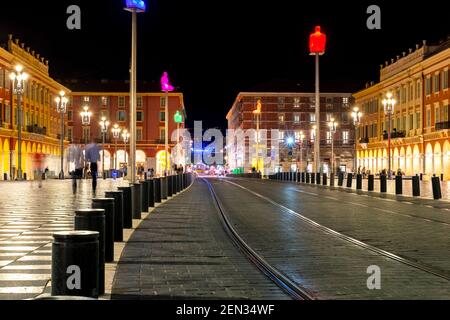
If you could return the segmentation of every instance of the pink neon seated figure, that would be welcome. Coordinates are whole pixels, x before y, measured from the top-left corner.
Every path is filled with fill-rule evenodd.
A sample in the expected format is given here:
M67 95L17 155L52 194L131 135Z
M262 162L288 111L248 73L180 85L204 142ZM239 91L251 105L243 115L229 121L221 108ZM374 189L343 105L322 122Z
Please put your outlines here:
M164 72L162 77L161 78L161 85L162 91L173 91L174 89L174 88L169 82L168 73L166 72Z

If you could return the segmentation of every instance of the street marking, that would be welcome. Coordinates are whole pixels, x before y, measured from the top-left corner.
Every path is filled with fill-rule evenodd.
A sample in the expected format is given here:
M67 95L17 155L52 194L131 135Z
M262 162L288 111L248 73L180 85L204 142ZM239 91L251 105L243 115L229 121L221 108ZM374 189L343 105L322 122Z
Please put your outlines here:
M23 287L0 287L0 294L29 294L42 293L45 287L43 286L33 286L25 287L21 286Z
M24 256L17 260L18 261L51 261L52 256L41 256L27 255L29 256Z
M45 265L9 265L2 268L1 270L42 270L51 269L51 265L49 264Z
M32 251L37 249L39 247L23 246L9 246L7 247L0 247L0 251Z
M0 273L0 281L31 281L48 280L51 276L51 274L37 274L17 273Z

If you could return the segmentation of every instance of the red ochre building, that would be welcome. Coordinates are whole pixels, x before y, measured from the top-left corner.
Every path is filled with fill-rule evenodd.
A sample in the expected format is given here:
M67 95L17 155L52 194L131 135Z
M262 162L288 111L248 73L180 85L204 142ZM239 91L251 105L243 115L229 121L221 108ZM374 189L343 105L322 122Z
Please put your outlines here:
M28 180L34 177L34 168L39 166L40 169L49 168L49 175L57 175L60 170L60 143L59 136L61 124L60 116L57 112L54 100L62 89L70 96L70 90L50 77L49 72L49 61L23 43L19 39L15 39L10 35L6 44L0 46L0 180L17 177L18 161L17 96L13 94L12 85L9 75L18 64L23 66L23 71L29 75L24 85L24 93L22 99L22 169ZM43 159L39 165L32 160L37 158ZM69 141L64 141L66 147Z
M93 139L100 143L102 138L99 122L103 116L110 122L106 136L105 153L105 170L113 169L115 165L115 158L117 154L117 169L123 167L125 163L129 161L129 142L128 142L126 155L124 142L121 135L117 143L117 152L111 129L113 128L114 124L118 124L120 128L129 130L129 114L130 110L129 101L129 81L121 81L103 80L95 81L69 80L64 82L72 91L67 117L68 117L67 137L70 142L84 145L85 141ZM151 82L138 82L137 90L136 135L136 166L143 166L145 170L152 168L159 174L163 172L165 165L165 94L160 91L159 83ZM179 92L170 92L169 97L169 134L170 148L174 147L171 137L177 126L174 120L175 112L180 111L183 115L183 122L185 117L183 94ZM80 113L86 105L92 114L89 126L83 127ZM184 122L179 126L184 129ZM99 170L103 167L100 161Z

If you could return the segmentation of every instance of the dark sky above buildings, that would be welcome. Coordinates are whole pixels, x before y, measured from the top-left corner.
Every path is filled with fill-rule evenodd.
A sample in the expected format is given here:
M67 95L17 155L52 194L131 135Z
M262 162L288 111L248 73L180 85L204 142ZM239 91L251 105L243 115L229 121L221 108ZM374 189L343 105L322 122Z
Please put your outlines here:
M249 91L263 83L293 83L302 91L308 91L314 79L314 59L308 55L308 36L319 23L328 38L327 52L321 59L321 79L328 87L347 88L349 92L363 88L367 81L378 81L379 65L425 40L436 42L450 34L449 7L446 1L418 2L408 0L372 1L328 0L324 1L284 0L194 0L147 0L147 12L138 15L138 79L158 81L163 71L167 70L174 85L185 94L185 103L188 115L188 126L192 126L193 120L204 120L204 127L226 127L225 116L239 91ZM12 33L49 60L51 75L57 79L81 78L86 79L127 79L130 54L130 14L123 10L123 0L77 0L27 1L2 1L0 9L0 43L6 42L7 34ZM370 30L366 28L367 6L377 4L381 9L381 30ZM81 7L81 30L68 30L66 8L74 3Z

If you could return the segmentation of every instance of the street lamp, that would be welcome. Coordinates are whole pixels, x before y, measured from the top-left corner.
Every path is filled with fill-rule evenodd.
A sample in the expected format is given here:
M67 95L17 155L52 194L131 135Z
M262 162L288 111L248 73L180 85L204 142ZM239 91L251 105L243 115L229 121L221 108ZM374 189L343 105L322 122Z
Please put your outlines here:
M357 144L356 137L356 131L359 126L362 116L363 115L362 112L360 112L358 107L356 106L355 106L351 115L353 119L353 123L355 128L355 132L354 149L354 167L353 171L356 172L357 166L357 152L356 148Z
M388 177L389 181L392 177L391 168L391 117L393 113L395 104L396 103L395 99L392 98L392 93L388 92L386 95L386 99L383 100L384 112L386 116L387 113L388 117Z
M176 153L176 161L177 165L178 165L180 161L180 157L179 154L180 154L182 150L179 149L181 149L179 146L180 130L180 124L183 123L183 116L179 110L178 109L174 115L174 122L175 122L177 126L177 130Z
M82 118L82 123L84 131L85 141L85 145L87 145L88 141L87 131L85 129L90 125L90 121L92 113L93 112L88 111L89 107L86 105L85 105L82 112L80 112L80 114Z
M102 138L102 171L103 179L106 179L105 170L104 151L105 140L107 131L109 125L109 121L107 121L105 117L102 117L100 122L99 123L101 128Z
M303 143L305 136L303 132L304 131L300 131L299 133L299 137L300 153L300 172L302 172L303 168Z
M122 133L122 137L124 144L124 165L127 166L127 157L126 159L127 144L129 140L130 134L129 134L127 129L124 129Z
M336 132L337 127L338 123L336 122L334 118L331 118L328 124L330 132L331 140L331 176L333 180L334 168L334 135Z
M145 2L142 0L126 0L124 9L131 12L132 16L131 41L131 55L130 78L130 128L131 134L130 145L131 175L131 184L135 183L136 176L135 172L136 160L135 162L136 154L136 100L137 90L136 86L137 78L136 74L137 74L136 56L137 48L137 13L145 12L146 8Z
M21 99L24 92L24 86L25 82L28 78L28 74L23 71L23 67L20 65L15 65L15 71L10 73L10 79L13 84L13 91L17 96L17 118L18 140L18 165L17 180L22 180L22 150L21 146L22 140L22 120Z
M168 162L168 155L169 129L169 100L168 102L169 96L169 92L174 90L174 87L170 84L167 72L164 72L162 77L161 78L161 89L165 94L165 170L164 174L165 176L169 173Z
M259 100L258 98L256 109L253 112L254 116L255 114L256 122L256 172L260 171L259 170L259 153L260 133L260 127L261 109L262 107L260 98Z
M117 170L117 141L120 137L121 129L120 129L118 124L115 124L112 129L113 139L114 137L115 143L115 148L114 165L114 169Z
M64 153L64 134L65 136L64 127L64 114L66 113L67 107L68 99L65 95L65 93L62 89L59 93L59 95L55 99L57 112L60 113L61 117L61 127L60 142L61 164L61 168L59 177L63 180L64 178L63 157Z
M320 110L319 77L319 56L325 54L326 34L321 33L321 29L320 25L315 27L315 32L310 35L309 45L310 51L310 55L315 55L315 114L317 123L316 128L316 137L314 145L314 159L316 172L320 172Z

